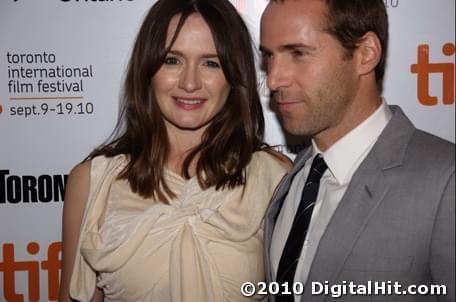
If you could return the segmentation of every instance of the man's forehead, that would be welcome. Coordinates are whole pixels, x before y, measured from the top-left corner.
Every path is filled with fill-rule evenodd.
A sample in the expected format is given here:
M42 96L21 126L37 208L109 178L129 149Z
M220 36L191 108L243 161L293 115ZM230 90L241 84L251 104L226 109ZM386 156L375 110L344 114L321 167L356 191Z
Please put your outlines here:
M280 8L289 7L297 8L302 7L314 7L327 8L327 4L328 4L326 0L269 0L265 10L272 7L282 7Z
M277 3L275 7L271 5L266 9L261 22L261 43L263 47L283 48L288 45L307 44L313 40L315 40L315 36L326 32L326 16L318 14L321 8L311 6L296 7L292 6L288 7L283 6L286 4ZM294 0L286 0L292 2L298 2Z
M294 27L300 27L305 23L309 23L325 28L327 23L327 8L324 0L286 0L283 2L271 1L267 6L262 16L261 23L261 27L268 27L268 25L274 25L272 26L282 25L282 27L288 27L292 29Z

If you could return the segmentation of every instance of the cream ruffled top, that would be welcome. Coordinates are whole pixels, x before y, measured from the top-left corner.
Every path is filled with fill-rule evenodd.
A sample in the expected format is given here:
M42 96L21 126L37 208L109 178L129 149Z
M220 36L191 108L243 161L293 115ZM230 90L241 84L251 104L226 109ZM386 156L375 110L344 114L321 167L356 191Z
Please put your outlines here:
M111 158L97 157L91 161L90 192L82 223L80 239L70 286L71 297L81 301L90 301L96 286L103 289L106 301L208 302L231 301L251 301L240 294L240 285L246 281L258 282L264 279L263 260L263 243L262 220L275 188L287 170L275 158L265 152L256 152L246 170L246 185L232 190L201 189L195 177L187 180L167 169L165 177L170 187L177 196L169 205L150 199L145 199L132 192L127 181L115 179L126 163L125 155Z

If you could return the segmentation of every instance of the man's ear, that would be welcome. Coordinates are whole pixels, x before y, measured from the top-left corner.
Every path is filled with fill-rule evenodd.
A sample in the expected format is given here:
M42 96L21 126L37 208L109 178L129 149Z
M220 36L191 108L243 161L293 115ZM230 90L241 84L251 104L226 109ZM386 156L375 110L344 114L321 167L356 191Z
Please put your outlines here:
M377 65L380 61L382 54L382 48L378 37L374 32L369 31L361 38L357 44L354 55L357 61L357 66L359 75L365 75L373 71Z

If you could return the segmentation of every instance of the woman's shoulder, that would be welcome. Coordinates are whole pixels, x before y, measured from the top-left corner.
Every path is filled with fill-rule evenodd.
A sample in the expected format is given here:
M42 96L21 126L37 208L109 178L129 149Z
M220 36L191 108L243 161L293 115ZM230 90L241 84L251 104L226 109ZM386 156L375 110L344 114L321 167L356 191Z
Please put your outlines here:
M107 177L115 177L124 166L126 162L124 155L118 155L111 157L107 157L102 155L89 159L87 159L75 165L71 170L68 178L71 183L90 185L91 188L94 184Z
M115 165L117 166L126 163L126 155L122 154L112 156L100 155L94 157L89 160L87 160L91 162L92 169L100 167L107 167Z
M82 192L88 191L89 187L90 178L91 162L90 160L86 160L80 163L79 163L72 168L68 176L68 180L67 182L66 189L65 204L72 203L66 201L75 199L79 201L78 195ZM77 198L72 198L73 196Z
M284 155L276 151L269 149L263 149L253 154L251 161L247 169L247 179L250 179L250 184L254 178L256 185L269 186L273 186L277 185L280 180L290 171L292 165L290 160Z
M109 174L117 172L127 164L127 159L125 154L119 154L114 156L110 156L100 155L90 159L91 165L91 174L96 175L103 175L107 173Z
M85 160L75 165L71 170L69 174L69 178L77 179L81 178L85 178L89 177L90 173L91 165L91 160Z
M280 152L276 151L273 149L268 147L266 150L266 148L256 152L253 155L252 160L258 162L261 167L268 169L273 169L271 172L275 170L289 172L293 166L292 161L287 156Z

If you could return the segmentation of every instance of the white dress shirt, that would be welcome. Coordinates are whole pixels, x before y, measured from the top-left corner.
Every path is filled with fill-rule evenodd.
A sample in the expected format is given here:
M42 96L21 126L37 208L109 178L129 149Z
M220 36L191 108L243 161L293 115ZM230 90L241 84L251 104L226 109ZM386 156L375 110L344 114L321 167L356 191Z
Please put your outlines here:
M312 157L307 160L303 168L296 174L278 217L273 233L271 244L271 260L273 276L276 277L281 255L287 239L301 198L301 194L314 157L318 154L322 154L328 168L321 178L319 191L309 226L295 274L295 281L306 282L319 242L331 218L342 198L354 173L370 151L393 114L383 100L381 105L373 114L329 148L326 152L321 152L312 140ZM300 296L295 296L295 301L300 302Z

